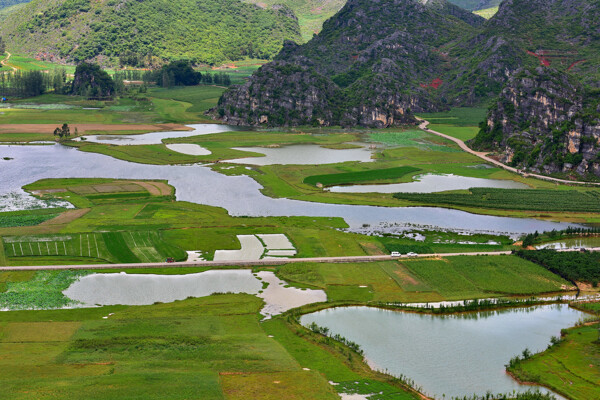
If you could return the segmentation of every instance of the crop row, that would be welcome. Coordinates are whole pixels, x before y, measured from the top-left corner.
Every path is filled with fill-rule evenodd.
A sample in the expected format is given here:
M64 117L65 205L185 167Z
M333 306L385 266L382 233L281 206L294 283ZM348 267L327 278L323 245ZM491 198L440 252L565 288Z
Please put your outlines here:
M397 193L393 196L398 199L431 204L446 204L451 205L502 209L521 210L548 211L584 212L600 212L600 191L592 191L582 192L574 190L566 190L562 191L538 189L504 189L482 188L470 188L470 194L454 193L437 193Z

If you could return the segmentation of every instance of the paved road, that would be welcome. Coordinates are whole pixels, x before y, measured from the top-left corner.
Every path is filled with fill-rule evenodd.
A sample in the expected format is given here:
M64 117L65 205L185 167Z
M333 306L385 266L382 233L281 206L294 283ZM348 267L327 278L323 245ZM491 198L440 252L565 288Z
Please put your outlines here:
M491 256L511 254L511 251L495 251L493 252L442 253L422 254L412 257L405 255L398 257L393 257L389 255L356 256L338 257L300 258L258 260L216 261L181 262L167 263L145 263L111 264L69 265L41 266L20 266L0 267L0 271L48 270L78 270L119 269L162 268L199 267L205 267L209 268L226 266L231 267L271 266L305 262L316 263L351 263L385 261L412 258L421 258L442 257L488 255ZM566 249L558 251L580 251L577 249ZM587 249L593 251L600 251L600 248Z
M576 185L589 185L600 186L600 183L594 182L583 182L560 179L533 173L527 173L513 167L507 165L486 155L486 152L477 152L468 147L462 140L427 128L429 122L423 119L417 118L421 123L418 127L425 131L452 141L459 145L461 149L482 159L487 162L491 163L508 171L522 175L524 177L534 177L539 179L558 183Z

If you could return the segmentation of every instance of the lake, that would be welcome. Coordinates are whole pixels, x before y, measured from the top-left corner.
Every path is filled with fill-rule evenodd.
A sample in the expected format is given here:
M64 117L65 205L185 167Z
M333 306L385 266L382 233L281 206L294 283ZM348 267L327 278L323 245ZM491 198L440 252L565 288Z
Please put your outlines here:
M470 189L468 188L476 187L514 189L526 189L530 187L522 183L510 180L502 180L467 177L450 174L424 174L416 177L414 182L390 184L357 185L339 186L334 186L327 189L332 192L347 193L368 193L372 192L383 193L396 193L400 192L411 193L429 193L453 190Z
M495 394L516 391L527 391L531 386L520 385L505 373L505 366L513 356L518 355L526 348L535 353L544 350L550 342L551 336L560 336L560 330L572 326L586 314L562 304L539 306L443 316L392 311L366 307L348 307L329 309L306 315L301 318L301 323L306 326L314 322L318 325L329 328L332 334L339 334L359 344L363 350L372 368L389 371L393 375L403 375L411 379L427 393L438 398L478 394L483 396L488 390Z
M365 147L346 149L332 149L310 144L304 144L300 145L293 145L275 148L257 147L237 147L233 149L237 150L258 153L266 155L263 157L252 157L229 160L225 161L231 163L257 165L272 165L276 164L285 165L298 165L331 164L351 161L368 162L372 162L372 151Z
M583 237L581 238L571 238L542 244L535 247L538 249L560 249L583 248L600 248L600 237Z
M256 295L266 301L261 313L267 318L293 308L312 303L327 301L325 291L293 288L278 278L270 271L262 271L254 274L248 269L237 270L211 270L199 273L180 275L136 274L118 273L92 274L81 277L62 293L67 297L81 303L80 306L89 307L100 305L149 305L159 302L167 303L192 297L202 297L217 293L244 293ZM269 283L267 287L263 288L263 282Z
M87 141L104 144L123 145L138 145L161 144L163 139L188 137L233 131L238 129L227 125L215 124L194 124L186 126L191 130L154 132L144 134L126 135L105 134L103 135L88 135L83 137Z

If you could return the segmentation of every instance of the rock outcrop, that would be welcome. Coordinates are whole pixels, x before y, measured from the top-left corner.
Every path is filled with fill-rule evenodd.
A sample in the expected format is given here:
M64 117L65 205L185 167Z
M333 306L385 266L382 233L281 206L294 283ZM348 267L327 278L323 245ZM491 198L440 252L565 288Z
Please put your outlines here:
M326 22L320 34L301 47L287 42L274 62L261 67L247 83L224 94L216 111L225 122L235 124L298 125L302 124L383 127L398 124L415 123L412 112L444 108L443 101L431 94L444 82L440 77L445 71L447 60L439 48L473 31L485 20L443 0L350 0L338 14Z
M324 24L321 33L302 46L287 44L276 58L276 62L266 66L241 87L232 89L224 95L218 110L226 122L242 124L294 125L309 123L324 125L355 125L382 127L413 121L411 112L440 110L453 106L478 106L485 104L498 95L509 78L520 68L550 67L572 75L585 86L600 87L600 8L595 0L505 0L496 15L487 21L443 0L350 0L336 15ZM302 75L288 73L293 66L303 70ZM311 91L306 94L299 92L308 87Z
M479 134L472 142L473 147L484 149L493 149L501 154L502 161L531 171L547 173L576 173L580 175L592 174L600 176L600 96L597 90L584 88L575 78L551 68L539 67L533 70L521 70L514 74L502 91L498 100L491 108Z

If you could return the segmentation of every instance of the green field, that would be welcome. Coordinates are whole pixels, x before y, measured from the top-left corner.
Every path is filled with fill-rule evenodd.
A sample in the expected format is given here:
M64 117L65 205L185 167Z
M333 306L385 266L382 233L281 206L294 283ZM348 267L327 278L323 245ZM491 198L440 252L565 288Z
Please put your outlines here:
M280 267L277 272L280 278L295 284L321 288L327 292L330 301L377 302L396 302L435 301L517 295L525 295L560 291L570 284L559 277L532 263L513 256L458 256L436 259L378 262L362 264L293 264Z
M168 399L244 399L251 398L276 399L285 393L286 397L310 399L336 399L334 389L318 371L304 371L301 364L278 342L267 336L256 316L262 301L250 295L220 295L159 305L139 307L108 307L88 309L40 312L36 311L3 313L0 317L0 342L3 394L14 399L52 398L71 399L120 399L125 398ZM315 346L309 343L302 344L310 350ZM112 316L106 320L101 318L112 312Z
M492 8L488 8L480 10L474 11L474 13L483 17L483 18L488 19L492 18L498 11L498 7L490 7Z
M384 180L396 180L409 174L413 174L419 171L419 169L407 166L404 167L370 170L365 171L323 175L315 175L304 178L304 183L312 185L322 184L324 186L330 186L366 182L375 182Z
M30 124L34 123L57 124L67 123L122 124L133 124L156 123L195 123L211 121L203 114L207 109L215 105L218 98L224 89L216 86L202 85L193 87L164 89L160 88L150 89L148 93L134 94L109 101L89 100L79 96L69 96L49 93L34 98L18 99L10 99L13 108L3 109L3 124Z
M572 190L568 191L533 189L504 189L482 188L471 188L468 194L460 193L447 194L443 193L434 194L398 193L394 194L394 198L428 204L444 204L461 206L518 210L545 211L587 212L594 213L600 212L600 190Z
M474 108L465 107L461 108L454 108L449 111L432 113L423 113L418 116L430 122L428 128L459 139L465 141L469 140L475 137L479 131L479 123L485 120L487 112L487 108Z
M38 210L17 211L0 213L0 226L5 228L9 227L28 226L38 225L39 224L58 216L62 210L56 209L42 209Z
M599 336L598 323L590 325L567 329L563 341L545 351L519 363L516 367L512 368L511 372L521 380L532 382L537 382L572 400L586 400L600 398L600 349L598 344Z

